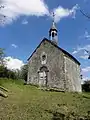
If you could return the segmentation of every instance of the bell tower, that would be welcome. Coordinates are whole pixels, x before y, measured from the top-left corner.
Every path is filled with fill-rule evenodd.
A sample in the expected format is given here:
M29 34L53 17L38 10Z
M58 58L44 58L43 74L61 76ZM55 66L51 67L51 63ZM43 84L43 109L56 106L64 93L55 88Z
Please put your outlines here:
M49 38L53 43L58 44L58 31L55 24L55 14L53 12L53 18L52 25L49 31Z

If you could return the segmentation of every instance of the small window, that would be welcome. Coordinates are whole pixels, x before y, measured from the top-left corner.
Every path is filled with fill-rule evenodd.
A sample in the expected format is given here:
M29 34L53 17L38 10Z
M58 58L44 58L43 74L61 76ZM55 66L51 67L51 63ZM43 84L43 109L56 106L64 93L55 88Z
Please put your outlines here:
M47 56L44 52L41 56L41 64L46 64L47 58Z
M53 31L52 36L53 38L55 35Z
M42 61L46 60L46 55L43 55L42 57Z

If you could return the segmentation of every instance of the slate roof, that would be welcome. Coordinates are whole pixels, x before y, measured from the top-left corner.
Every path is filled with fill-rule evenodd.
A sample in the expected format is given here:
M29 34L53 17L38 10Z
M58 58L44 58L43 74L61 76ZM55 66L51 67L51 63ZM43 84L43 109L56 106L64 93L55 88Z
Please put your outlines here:
M80 62L74 57L69 53L55 44L51 41L46 38L44 38L37 47L31 55L27 60L29 61L30 59L36 51L44 41L47 41L48 42L57 48L61 51L66 55L73 59L76 63L80 65Z

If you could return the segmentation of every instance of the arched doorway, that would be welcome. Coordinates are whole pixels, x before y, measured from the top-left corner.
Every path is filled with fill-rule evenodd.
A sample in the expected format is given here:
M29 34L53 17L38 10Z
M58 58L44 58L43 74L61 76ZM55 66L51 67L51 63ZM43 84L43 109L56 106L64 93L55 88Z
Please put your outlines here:
M39 85L42 86L47 86L48 78L48 72L49 72L46 66L42 66L39 71L38 74L39 72Z

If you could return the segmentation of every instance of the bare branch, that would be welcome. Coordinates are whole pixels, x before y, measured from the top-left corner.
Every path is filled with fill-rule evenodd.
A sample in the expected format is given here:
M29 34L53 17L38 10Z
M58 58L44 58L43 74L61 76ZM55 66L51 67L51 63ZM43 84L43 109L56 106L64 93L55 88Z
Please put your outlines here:
M5 15L1 14L0 15L0 25L4 25L6 17ZM5 7L6 6L2 5L0 6L0 10L4 9Z
M84 50L89 54L90 52L88 50Z
M82 14L83 15L89 19L90 19L90 16L86 14L81 10L80 11Z
M85 50L88 54L88 59L90 59L90 51L86 50Z
M0 9L5 7L2 5L1 4Z

